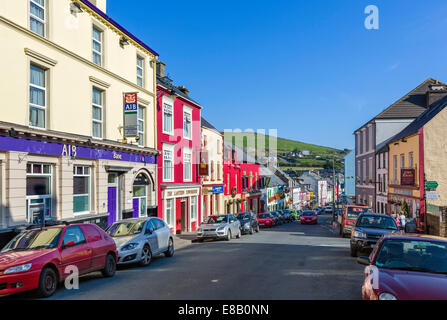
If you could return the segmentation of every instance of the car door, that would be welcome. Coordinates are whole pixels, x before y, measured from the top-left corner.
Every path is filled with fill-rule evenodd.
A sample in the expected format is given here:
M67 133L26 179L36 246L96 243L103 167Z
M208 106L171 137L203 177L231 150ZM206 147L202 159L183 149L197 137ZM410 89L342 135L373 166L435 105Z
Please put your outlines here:
M170 230L162 220L158 218L155 218L151 220L154 222L156 230L155 232L157 237L158 243L158 247L160 251L166 251L168 247L168 244L170 236Z
M238 234L239 230L239 221L232 215L229 216L230 228L232 235L234 235Z
M66 228L60 250L61 250L61 274L65 274L65 270L67 266L76 266L78 269L80 274L88 272L90 270L92 262L92 249L90 245L87 241L85 236L80 226L71 226ZM68 247L65 245L70 242L73 241L75 245Z
M81 228L85 236L86 236L87 242L90 246L92 250L91 266L91 270L99 270L104 268L106 254L108 253L107 248L103 243L101 234L98 227L94 225L90 224L86 224L81 226Z
M145 230L145 238L146 242L150 244L151 251L153 255L157 254L159 250L155 224L154 225L153 219L149 219L146 223Z

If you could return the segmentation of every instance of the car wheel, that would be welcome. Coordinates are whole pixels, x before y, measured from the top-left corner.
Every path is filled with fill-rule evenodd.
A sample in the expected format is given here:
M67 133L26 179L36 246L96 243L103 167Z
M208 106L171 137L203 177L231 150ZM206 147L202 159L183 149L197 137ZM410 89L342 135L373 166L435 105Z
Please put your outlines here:
M226 241L230 241L232 237L231 232L231 231L232 230L228 229L226 240Z
M174 243L172 238L169 239L168 249L165 253L165 256L168 257L172 257L174 254Z
M149 245L145 244L142 250L142 254L141 259L139 263L142 266L148 266L151 262L152 258L152 254Z
M46 298L52 296L55 292L57 288L57 286L58 280L56 272L51 268L47 267L42 270L39 280L39 283L37 292L38 296L42 298Z
M109 253L106 257L106 260L104 269L102 271L102 275L107 278L112 277L115 275L117 264L116 265L116 260L113 255Z
M351 258L352 257L356 257L358 256L357 249L355 247L351 246L350 251Z

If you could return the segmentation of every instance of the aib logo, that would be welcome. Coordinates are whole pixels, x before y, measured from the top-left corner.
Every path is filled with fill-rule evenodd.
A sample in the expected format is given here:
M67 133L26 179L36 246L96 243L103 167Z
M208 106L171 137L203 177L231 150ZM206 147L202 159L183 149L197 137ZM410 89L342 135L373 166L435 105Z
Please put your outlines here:
M378 30L379 28L379 10L377 6L373 5L368 5L365 9L364 13L368 15L365 20L364 23L366 29L369 30Z

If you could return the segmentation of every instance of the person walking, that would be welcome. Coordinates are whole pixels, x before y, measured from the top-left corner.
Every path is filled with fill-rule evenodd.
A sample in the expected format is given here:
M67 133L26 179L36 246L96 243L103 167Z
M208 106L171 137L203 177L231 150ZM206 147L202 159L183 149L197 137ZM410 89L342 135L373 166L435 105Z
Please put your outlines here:
M399 216L400 223L400 227L403 231L405 229L406 221L406 217L404 212L402 210Z

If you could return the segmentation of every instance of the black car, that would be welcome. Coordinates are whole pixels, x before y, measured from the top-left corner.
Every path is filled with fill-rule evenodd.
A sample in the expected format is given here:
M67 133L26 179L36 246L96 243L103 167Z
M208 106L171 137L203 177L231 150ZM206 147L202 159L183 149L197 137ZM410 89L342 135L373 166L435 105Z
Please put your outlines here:
M270 212L274 217L274 225L280 225L282 224L282 220L281 217L277 211L272 211L274 212Z
M397 233L398 229L397 225L393 218L387 215L371 213L364 213L359 216L351 233L350 248L352 258L353 257L357 257L359 252L368 250L370 252L382 235L392 233Z
M248 234L246 233L252 234L255 232L259 232L260 228L258 222L257 217L254 213L250 212L243 212L245 213L240 213L236 216L239 221L241 225L241 230L242 234Z

